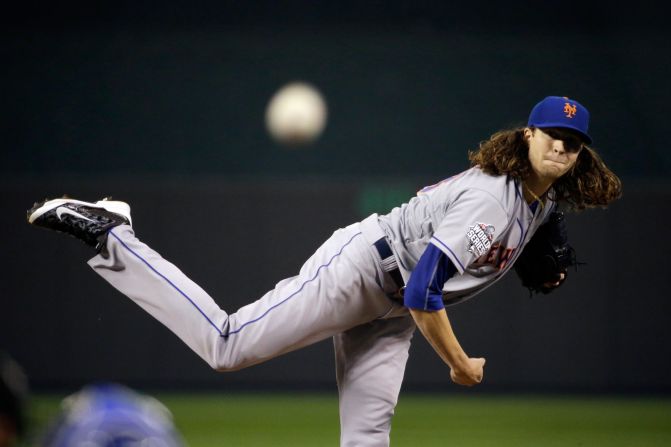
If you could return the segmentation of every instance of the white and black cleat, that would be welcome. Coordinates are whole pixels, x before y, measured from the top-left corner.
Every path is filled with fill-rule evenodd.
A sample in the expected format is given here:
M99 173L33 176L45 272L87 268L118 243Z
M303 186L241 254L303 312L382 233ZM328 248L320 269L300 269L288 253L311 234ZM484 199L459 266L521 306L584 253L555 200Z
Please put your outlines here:
M132 225L130 206L124 202L105 199L92 203L66 198L60 198L37 203L27 212L27 219L30 224L68 234L81 240L99 251L104 245L109 230L120 225Z

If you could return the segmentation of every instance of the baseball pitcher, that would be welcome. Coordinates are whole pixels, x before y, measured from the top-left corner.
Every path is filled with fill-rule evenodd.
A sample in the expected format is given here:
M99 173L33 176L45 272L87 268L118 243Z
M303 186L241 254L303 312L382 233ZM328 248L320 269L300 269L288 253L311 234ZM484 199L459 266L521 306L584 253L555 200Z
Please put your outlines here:
M392 415L398 398L413 333L417 327L448 366L452 381L469 387L482 381L485 359L466 355L452 329L445 307L465 301L497 282L520 259L521 264L534 267L517 269L525 286L534 291L549 292L562 284L574 259L557 205L576 210L610 204L621 195L621 182L592 148L588 132L589 112L578 101L553 95L540 101L531 112L526 126L497 132L468 155L472 168L423 189L408 202L383 215L375 215L336 231L304 264L297 275L283 280L263 296L232 313L222 310L210 296L175 266L135 236L128 204L104 199L90 203L66 198L41 202L28 211L28 223L73 235L97 250L89 265L100 276L166 326L216 371L235 371L330 337L334 340L341 423L341 446L388 446Z

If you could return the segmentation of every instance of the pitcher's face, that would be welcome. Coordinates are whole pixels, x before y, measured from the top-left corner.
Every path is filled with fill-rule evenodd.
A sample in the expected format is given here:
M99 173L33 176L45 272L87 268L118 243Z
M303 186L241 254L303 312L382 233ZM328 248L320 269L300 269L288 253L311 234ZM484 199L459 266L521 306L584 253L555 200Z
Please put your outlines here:
M578 156L583 146L582 140L572 132L561 128L548 128L544 129L536 128L525 128L524 133L529 145L529 150L528 155L533 170L539 178L552 181L556 180L565 174L575 165Z

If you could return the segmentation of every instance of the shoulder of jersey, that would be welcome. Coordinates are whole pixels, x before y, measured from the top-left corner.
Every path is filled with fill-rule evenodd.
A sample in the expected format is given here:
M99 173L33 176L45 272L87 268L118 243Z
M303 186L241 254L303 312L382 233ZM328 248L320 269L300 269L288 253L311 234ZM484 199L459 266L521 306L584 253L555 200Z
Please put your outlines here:
M517 184L514 180L505 175L496 176L487 174L477 167L472 168L463 172L461 176L456 180L455 186L464 190L480 190L489 195L499 202L504 209L511 211L517 201L521 199Z
M509 178L504 175L498 176L490 175L485 173L478 167L473 167L459 174L454 177L454 184L460 188L467 189L478 189L489 192L490 194L495 195L508 189Z
M505 175L495 176L484 173L479 167L474 167L448 178L447 178L436 184L424 188L418 192L419 197L424 194L437 194L436 198L444 196L455 198L466 192L473 193L480 190L484 196L492 197L500 203L504 208L509 209L513 206L519 193L516 183Z

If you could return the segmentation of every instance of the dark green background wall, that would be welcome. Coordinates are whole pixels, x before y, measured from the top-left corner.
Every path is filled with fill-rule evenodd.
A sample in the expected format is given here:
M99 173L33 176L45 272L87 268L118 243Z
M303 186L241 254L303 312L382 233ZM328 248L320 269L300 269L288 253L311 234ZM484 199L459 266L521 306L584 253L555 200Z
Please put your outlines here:
M595 145L620 176L665 177L671 170L666 131L671 100L669 32L655 23L657 14L640 6L602 11L584 1L571 12L569 1L560 12L528 2L488 17L498 11L485 3L457 7L428 2L425 6L362 6L346 2L338 8L311 6L284 9L268 1L246 7L211 3L212 15L207 21L205 12L159 10L140 3L133 11L115 10L70 15L57 9L51 19L26 13L2 33L0 82L3 102L0 118L3 134L0 173L141 173L237 176L390 176L443 175L464 166L465 152L499 128L523 124L531 107L545 95L564 95L579 99L592 110ZM296 79L311 81L324 92L331 114L324 137L307 151L284 151L269 141L263 126L264 109L272 93L283 84Z

